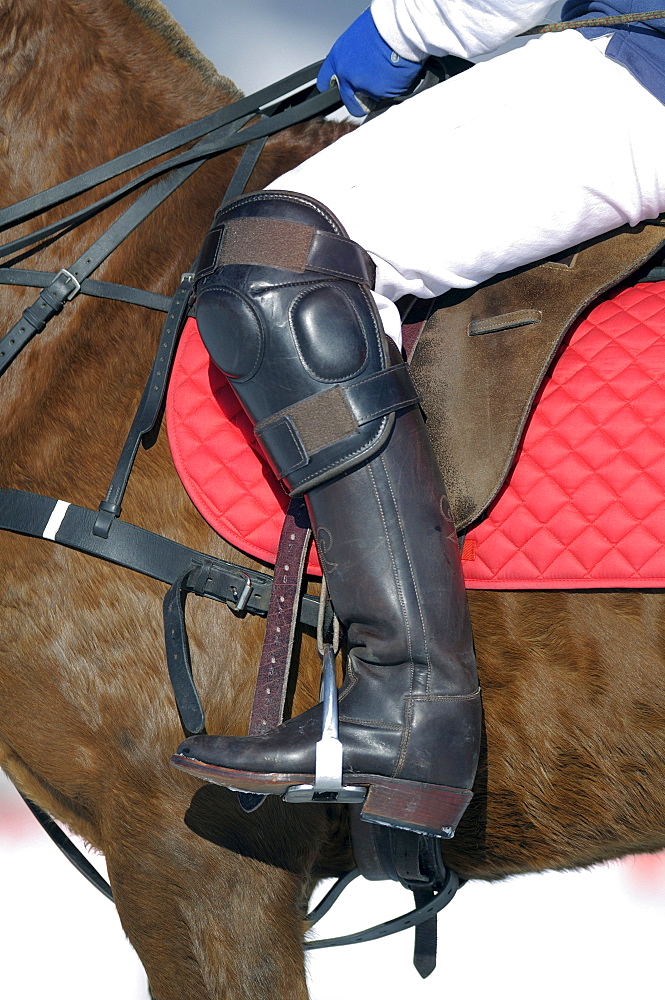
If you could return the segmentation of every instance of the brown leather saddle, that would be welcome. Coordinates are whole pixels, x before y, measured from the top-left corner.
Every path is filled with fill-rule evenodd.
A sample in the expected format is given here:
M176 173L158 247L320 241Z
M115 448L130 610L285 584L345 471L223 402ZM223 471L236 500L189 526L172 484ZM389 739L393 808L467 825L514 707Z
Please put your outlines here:
M576 247L557 257L497 277L469 291L453 290L429 305L430 311L411 358L411 373L424 401L430 434L448 492L454 519L459 532L465 529L480 517L499 491L509 471L538 389L559 347L572 324L594 300L643 268L665 245L665 215L654 222L624 228ZM408 315L408 322L417 321L422 299Z

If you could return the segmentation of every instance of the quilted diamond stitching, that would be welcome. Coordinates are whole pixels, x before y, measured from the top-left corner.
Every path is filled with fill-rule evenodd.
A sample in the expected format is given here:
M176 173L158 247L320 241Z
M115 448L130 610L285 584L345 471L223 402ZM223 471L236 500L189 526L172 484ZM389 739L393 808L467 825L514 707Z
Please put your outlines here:
M466 536L475 546L476 559L463 563L469 587L662 586L665 579L665 386L665 287L645 284L626 289L595 307L573 330L542 389L509 480L483 523Z
M600 303L574 327L542 387L510 476L483 522L467 534L464 567L468 587L482 589L665 586L665 284L645 284L625 289ZM193 321L188 322L176 360L167 407L167 423L174 460L185 486L201 513L226 539L260 559L273 562L287 500L265 462L251 446L251 427L221 375L210 365ZM320 574L316 554L311 554L307 571Z

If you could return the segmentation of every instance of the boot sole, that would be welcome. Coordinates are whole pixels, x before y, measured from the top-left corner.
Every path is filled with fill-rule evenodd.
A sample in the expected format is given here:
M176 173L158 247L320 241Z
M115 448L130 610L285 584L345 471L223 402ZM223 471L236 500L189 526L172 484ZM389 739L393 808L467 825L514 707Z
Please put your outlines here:
M453 838L458 823L472 798L472 792L467 790L369 774L344 774L343 779L344 784L368 786L367 795L361 807L361 819L367 822L403 829L444 839ZM176 767L199 778L228 788L233 791L248 792L262 795L275 794L280 795L293 785L314 784L314 774L260 773L232 770L177 754L171 757L171 763Z

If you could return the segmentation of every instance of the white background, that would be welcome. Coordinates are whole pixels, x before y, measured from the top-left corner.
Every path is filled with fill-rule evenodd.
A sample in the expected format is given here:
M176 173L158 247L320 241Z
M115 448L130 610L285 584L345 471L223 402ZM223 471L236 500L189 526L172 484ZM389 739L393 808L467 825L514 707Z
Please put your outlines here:
M663 996L663 932L665 928L665 861L660 857L628 860L581 873L533 875L494 885L468 884L439 919L439 967L429 979L423 982L411 967L412 931L375 943L313 953L309 958L311 1000L365 1000L370 995L390 1000L464 997L468 1000L558 1000L562 995L571 1000L615 1000ZM0 1000L9 997L32 1000L147 1000L143 971L123 935L113 907L78 875L42 832L8 784L0 780L0 882L3 894L0 915ZM216 66L248 93L324 56L335 38L366 5L356 0L171 0L166 4ZM334 935L376 923L410 908L410 896L397 886L358 881L323 923L321 934Z

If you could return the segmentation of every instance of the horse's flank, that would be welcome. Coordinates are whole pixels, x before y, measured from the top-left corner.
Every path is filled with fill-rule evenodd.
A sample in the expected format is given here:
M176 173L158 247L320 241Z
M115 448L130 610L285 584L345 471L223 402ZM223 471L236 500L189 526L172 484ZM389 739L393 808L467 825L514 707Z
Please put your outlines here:
M301 943L303 906L314 878L350 867L342 813L322 807L287 807L272 800L254 815L243 814L231 793L189 779L167 763L182 734L166 675L161 632L163 585L47 542L3 533L0 651L0 760L22 791L105 853L122 924L144 963L157 1000L205 999L297 1000L306 996ZM516 872L568 867L665 846L663 600L661 593L473 593L470 598L486 711L486 746L472 806L456 839L446 846L446 858L462 875L495 878ZM155 0L14 0L0 5L0 139L0 188L6 203L15 202L235 100L239 93L200 56ZM162 320L143 309L79 297L26 349L4 378L0 403L0 486L25 489L95 508L103 497L148 372ZM203 168L105 263L96 276L168 294L191 263L239 155L232 151ZM193 599L189 620L193 661L211 731L246 732L262 634L260 620L239 618L218 605ZM124 518L216 555L237 561L239 556L204 524L177 482L163 433L151 451L140 453L124 506ZM345 127L319 123L299 128L271 141L249 185L255 190L341 133ZM77 258L124 206L116 206L30 259L26 266L55 271ZM297 712L317 699L316 656L310 636L303 636L293 709ZM8 329L36 292L3 288L0 297L1 328ZM70 204L51 213L48 221L77 207Z

